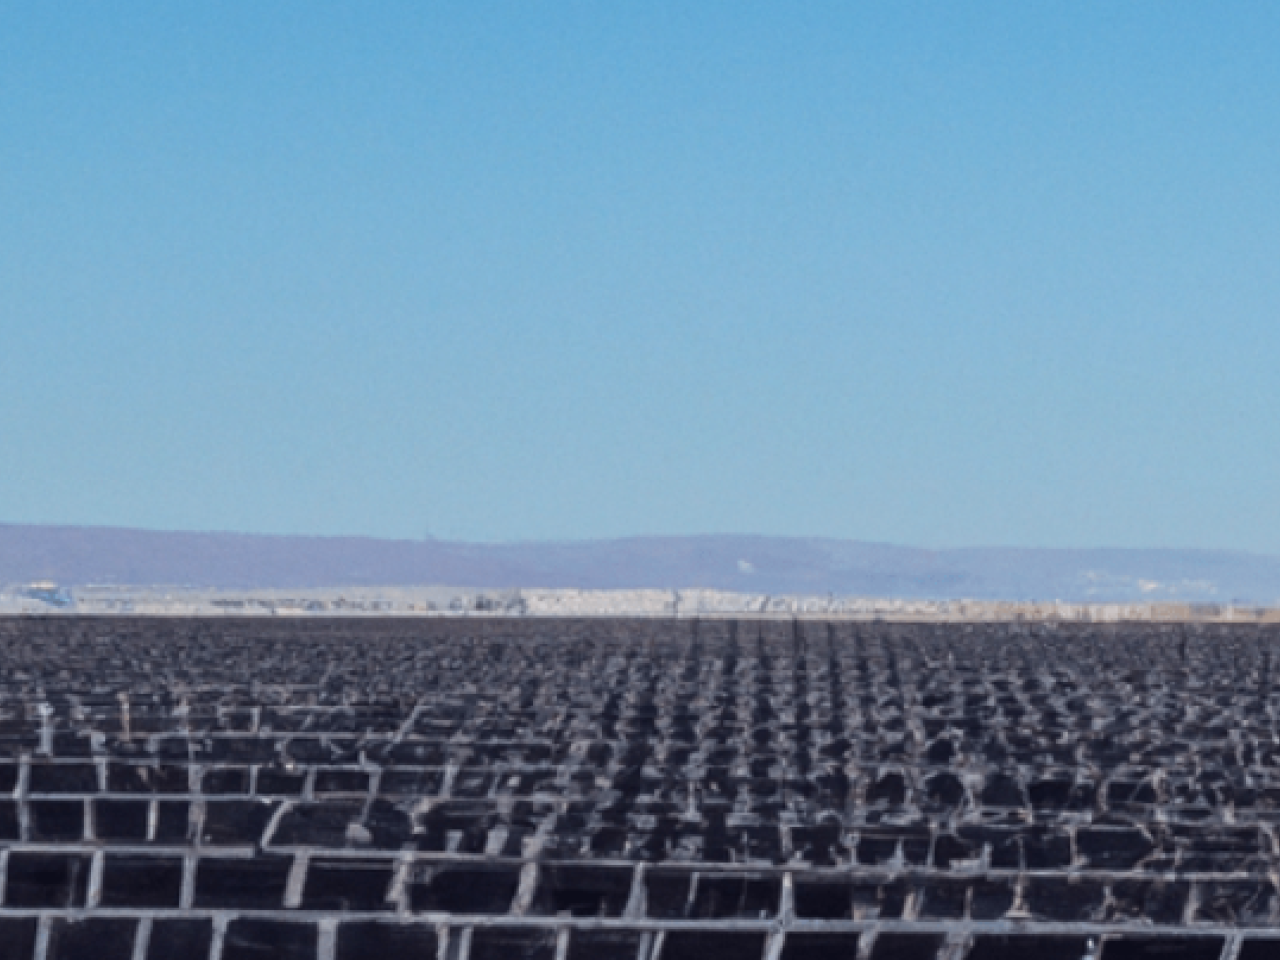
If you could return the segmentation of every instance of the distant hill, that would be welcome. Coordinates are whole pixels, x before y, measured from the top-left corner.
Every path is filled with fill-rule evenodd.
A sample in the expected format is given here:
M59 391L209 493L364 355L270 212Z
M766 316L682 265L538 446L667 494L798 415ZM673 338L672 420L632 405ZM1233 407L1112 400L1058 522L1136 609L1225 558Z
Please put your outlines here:
M594 541L491 544L342 537L314 537L148 531L118 528L0 524L0 584L47 580L66 586L89 584L168 585L229 589L435 584L484 588L707 588L751 593L835 595L922 599L985 599L1090 601L1167 599L1275 604L1280 600L1280 557L1235 552L1192 550L1079 550L980 548L933 550L834 539L725 535L646 537Z

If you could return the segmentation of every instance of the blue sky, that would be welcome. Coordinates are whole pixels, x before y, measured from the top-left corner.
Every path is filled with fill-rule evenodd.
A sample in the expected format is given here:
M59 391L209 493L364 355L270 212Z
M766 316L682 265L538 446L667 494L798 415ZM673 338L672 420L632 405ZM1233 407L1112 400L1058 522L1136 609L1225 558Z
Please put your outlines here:
M1280 9L1275 3L650 3L2 3L0 16L0 521L494 540L717 532L819 535L926 545L1189 546L1280 552Z

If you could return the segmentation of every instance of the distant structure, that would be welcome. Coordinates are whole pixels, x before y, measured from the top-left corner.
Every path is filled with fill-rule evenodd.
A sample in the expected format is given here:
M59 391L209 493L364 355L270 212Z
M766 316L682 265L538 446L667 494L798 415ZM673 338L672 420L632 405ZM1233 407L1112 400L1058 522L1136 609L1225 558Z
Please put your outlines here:
M70 592L52 581L37 581L27 585L20 593L24 598L40 601L61 608L73 606L74 599Z

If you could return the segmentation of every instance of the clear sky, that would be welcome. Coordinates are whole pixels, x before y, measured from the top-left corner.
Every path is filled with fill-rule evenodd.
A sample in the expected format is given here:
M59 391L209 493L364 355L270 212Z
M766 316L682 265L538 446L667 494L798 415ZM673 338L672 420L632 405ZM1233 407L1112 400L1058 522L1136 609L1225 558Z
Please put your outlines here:
M1280 552L1280 8L1275 2L551 2L0 3L0 521L497 540L714 532L821 535L924 545L1201 546Z

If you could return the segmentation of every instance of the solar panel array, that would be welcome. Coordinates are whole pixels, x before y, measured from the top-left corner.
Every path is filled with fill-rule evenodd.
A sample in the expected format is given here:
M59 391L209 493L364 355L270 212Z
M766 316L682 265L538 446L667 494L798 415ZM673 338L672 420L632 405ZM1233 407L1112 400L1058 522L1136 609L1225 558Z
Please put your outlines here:
M858 623L807 620L261 619L66 619L0 620L0 960L295 960L586 960L948 960L1280 957L1280 701L1272 688L1280 631L1262 626Z

